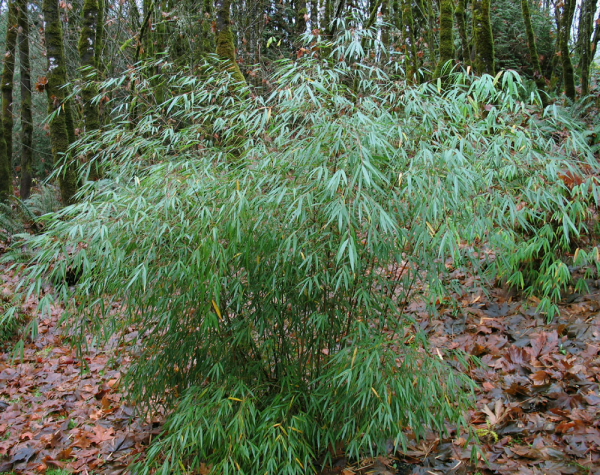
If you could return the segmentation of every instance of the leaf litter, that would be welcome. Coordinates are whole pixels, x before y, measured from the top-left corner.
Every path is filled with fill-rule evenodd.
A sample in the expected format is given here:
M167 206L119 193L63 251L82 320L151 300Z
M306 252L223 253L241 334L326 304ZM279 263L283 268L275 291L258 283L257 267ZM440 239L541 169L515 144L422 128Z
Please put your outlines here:
M117 345L115 338L104 347L89 346L82 354L75 348L66 332L59 323L64 309L55 307L50 315L42 317L39 323L39 336L26 344L21 357L15 357L9 345L5 345L0 354L0 473L40 474L50 469L60 468L76 473L117 475L125 472L139 454L143 454L151 438L160 432L161 419L146 420L137 415L135 408L127 404L119 386L122 374L130 364L131 357L124 345ZM13 271L3 266L1 283L4 296L14 292L19 280ZM34 315L37 302L32 298L22 304L21 309L30 315Z
M545 475L578 474L600 475L600 281L591 281L589 294L567 296L561 306L561 315L551 322L537 312L535 300L526 301L501 288L486 292L477 278L457 270L452 277L463 281L464 290L450 301L439 302L437 315L431 315L422 301L414 300L405 310L416 319L415 327L429 336L432 354L444 358L452 350L461 350L478 358L482 362L463 369L477 382L476 404L466 418L479 437L482 456L473 460L473 442L449 428L453 438L442 440L432 432L426 440L410 442L406 450L383 457L350 462L341 453L332 468L324 470L322 474L457 474L518 474ZM41 320L39 337L25 346L23 360L13 360L8 348L0 356L0 472L43 473L52 468L64 468L75 473L118 475L125 472L136 458L143 455L153 437L159 433L163 419L159 414L154 420L142 419L120 391L119 381L133 358L125 342L137 339L135 331L121 340L114 340L102 348L91 346L81 358L58 322L64 310L56 307L52 314ZM2 295L13 292L18 280L13 271L2 268ZM23 304L23 311L33 314L36 304L30 301Z

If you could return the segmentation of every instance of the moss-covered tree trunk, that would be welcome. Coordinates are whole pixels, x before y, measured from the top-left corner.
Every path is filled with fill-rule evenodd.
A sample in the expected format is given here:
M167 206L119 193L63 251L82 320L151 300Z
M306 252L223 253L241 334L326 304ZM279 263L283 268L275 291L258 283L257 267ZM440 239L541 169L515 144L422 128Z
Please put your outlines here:
M583 3L579 23L579 32L578 45L580 60L579 66L581 78L581 90L583 96L587 96L589 92L590 69L593 58L592 45L593 47L592 39L594 18L597 8L598 0L584 0Z
M575 100L576 93L575 88L574 71L569 48L571 36L571 28L576 6L576 0L564 0L564 4L560 16L560 39L559 43L561 64L562 62L564 90L567 97L572 100Z
M245 84L245 79L237 63L236 56L236 50L233 33L231 29L231 19L230 14L231 0L217 0L216 3L217 16L216 23L217 30L216 53L229 64L229 68L235 80Z
M310 28L312 30L318 29L319 27L318 1L319 0L311 0L310 5L310 19L311 23Z
M99 109L98 105L92 101L97 94L97 62L96 58L97 48L97 38L100 12L98 0L85 0L82 9L82 25L78 47L82 69L82 78L84 82L82 90L83 112L85 133L100 129L101 123ZM95 166L91 168L89 179L96 180L99 175L99 169Z
M16 0L8 0L8 19L6 35L6 48L4 58L4 68L2 78L2 118L4 130L4 137L6 144L6 152L8 156L9 163L12 163L13 147L13 140L12 136L14 127L13 110L13 87L15 65L16 47L18 28L18 13Z
M403 42L403 48L406 54L406 67L407 81L410 83L417 83L417 73L419 66L419 60L416 41L415 27L413 13L413 5L412 0L402 0Z
M443 66L449 61L454 60L454 37L453 33L454 19L454 11L453 0L440 0L440 7L439 32L439 57L436 69L435 76L438 77L441 75Z
M12 180L11 165L7 155L6 144L4 137L4 129L0 123L0 201L4 202L12 195Z
M306 0L298 0L296 6L296 31L297 35L301 35L305 33L307 28L308 9Z
M215 41L214 34L212 30L213 12L212 0L204 0L203 7L203 14L201 34L201 42L199 54L202 56L215 51Z
M491 0L473 0L473 29L475 56L475 60L474 64L476 71L480 74L495 74L495 57L493 37L490 15Z
M456 23L460 39L460 50L458 53L458 59L463 62L468 64L470 63L471 55L467 33L466 23L467 24L466 18L467 0L457 0L455 12Z
M529 6L529 0L521 0L522 13L523 15L525 25L533 72L535 82L540 93L540 95L544 108L547 104L547 96L545 92L545 79L542 74L534 31L532 24Z
M99 6L97 0L85 0L83 5L82 14L82 27L78 46L82 69L82 76L85 83L82 92L84 122L86 131L90 131L99 129L101 125L99 111L97 105L92 102L97 92L96 81L97 66L96 57L96 38L98 26Z
M28 4L28 0L18 0L18 17L19 33L18 37L19 47L20 71L21 78L20 82L21 100L21 166L20 195L21 199L27 199L31 193L31 189L33 173L32 168L32 154L33 130L31 80L29 43L29 27Z
M55 114L50 123L50 134L55 164L60 164L69 146L74 140L74 126L70 107L70 102L66 100L66 93L65 86L68 82L64 49L63 31L59 11L58 0L43 0L43 10L45 25L45 39L48 64L46 89L49 103L49 113ZM59 176L60 189L62 201L66 204L72 203L77 189L77 177L73 165L65 162L62 171Z

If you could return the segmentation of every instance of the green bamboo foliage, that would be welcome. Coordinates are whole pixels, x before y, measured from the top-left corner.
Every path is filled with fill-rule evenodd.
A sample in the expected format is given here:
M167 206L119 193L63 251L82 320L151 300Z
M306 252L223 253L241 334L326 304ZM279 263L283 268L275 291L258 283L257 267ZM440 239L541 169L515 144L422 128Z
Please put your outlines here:
M542 127L518 75L511 71L495 76L452 73L445 89L429 82L411 87L360 57L363 32L340 28L330 62L309 55L279 64L269 97L245 94L243 102L231 93L235 78L218 62L184 74L163 61L161 72L167 99L159 103L148 74L157 65L148 64L103 84L102 93L109 95L128 79L139 85L122 100L147 104L143 117L133 118L131 109L115 107L114 126L93 137L84 137L75 147L79 156L93 155L107 173L104 181L85 183L86 200L48 218L46 234L31 238L26 246L40 250L30 271L32 279L50 278L66 301L74 295L82 332L110 333L134 325L145 341L127 379L129 394L145 409L163 405L173 413L138 473L182 474L198 471L203 464L213 464L215 473L300 475L316 470L316 460L341 443L349 457L386 453L388 440L401 448L409 437L425 437L428 428L447 433L449 427L464 427L470 384L447 363L466 364L459 353L432 358L426 341L405 314L405 303L421 298L431 311L450 293L446 263L451 259L455 268L478 264L482 245L495 250L495 261L487 263L491 279L500 278L541 298L548 314L570 282L569 248L585 230L600 196L595 176L599 167L581 126L558 107L549 109ZM585 177L577 187L567 188L558 176L566 168ZM68 287L64 275L81 271L78 287ZM106 303L107 296L123 304L117 316ZM579 252L588 265L596 254ZM329 39L314 38L319 47ZM238 160L228 158L235 147Z
M435 76L438 77L442 74L442 69L447 62L454 60L454 9L453 0L441 0L440 4L439 27L439 59L436 69Z
M68 148L75 138L74 127L70 103L67 99L65 87L68 81L67 76L63 40L63 34L59 10L58 0L43 0L43 11L45 23L45 39L48 63L46 90L49 104L49 112L52 117L50 124L50 132L54 161L57 166L62 165L61 170L58 176L60 186L61 198L65 204L72 203L77 189L77 176L72 164L65 161Z
M18 28L18 13L16 0L8 0L8 19L6 35L6 50L4 56L4 67L1 86L2 94L2 119L4 130L4 136L8 158L10 163L12 163L13 147L13 130L14 126L13 111L13 86L16 54L16 47Z
M33 136L32 100L31 85L30 52L29 43L29 29L28 0L18 0L18 16L19 34L18 38L19 46L20 71L21 79L20 83L21 99L21 165L20 198L24 201L30 197L33 174L32 166Z
M491 26L490 15L490 8L491 0L472 0L473 10L473 29L475 58L474 65L476 70L480 75L485 73L495 75L495 61L493 35Z
M236 56L236 47L232 30L231 29L231 0L216 0L216 24L217 28L216 49L216 53L227 62L234 77L239 83L245 83L245 79L237 63Z

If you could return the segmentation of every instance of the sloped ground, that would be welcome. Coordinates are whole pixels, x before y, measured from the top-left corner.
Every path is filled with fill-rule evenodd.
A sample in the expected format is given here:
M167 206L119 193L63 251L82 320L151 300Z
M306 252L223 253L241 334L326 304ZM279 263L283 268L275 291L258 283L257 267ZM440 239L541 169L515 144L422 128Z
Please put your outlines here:
M535 302L518 300L501 289L494 289L487 297L475 277L456 270L453 276L472 290L456 296L457 305L440 306L438 317L432 317L421 303L415 302L407 310L417 318L417 325L430 336L432 354L444 359L449 349L460 349L481 359L482 365L472 365L468 372L478 383L477 406L468 416L470 422L478 431L488 463L471 463L471 446L466 439L439 440L433 433L428 440L412 444L406 454L352 463L340 456L335 466L325 473L424 474L600 474L600 282L590 282L590 294L569 296L561 307L561 316L551 323L535 312ZM87 474L123 474L137 455L143 454L152 437L160 431L160 420L143 420L124 401L119 389L121 374L130 363L129 344L138 338L135 331L103 348L91 348L80 358L58 326L61 309L56 309L54 314L41 322L39 338L25 347L23 360L12 361L10 352L0 354L0 473L41 473L57 468ZM2 271L2 296L13 293L18 278L4 267ZM24 303L24 309L32 313L35 301Z

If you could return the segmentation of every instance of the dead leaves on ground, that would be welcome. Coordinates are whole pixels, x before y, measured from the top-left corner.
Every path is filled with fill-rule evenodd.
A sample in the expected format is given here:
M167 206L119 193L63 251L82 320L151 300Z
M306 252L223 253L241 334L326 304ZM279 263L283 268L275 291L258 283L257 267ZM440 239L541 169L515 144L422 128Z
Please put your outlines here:
M122 474L136 455L143 452L151 436L157 432L157 428L139 419L132 408L124 403L122 394L118 391L121 372L130 363L126 352L118 348L113 350L95 349L86 352L84 359L80 359L76 351L63 337L58 326L59 310L40 322L40 337L25 347L23 360L13 361L9 353L0 354L0 472L15 472L25 474L43 473L52 468L63 468L78 473ZM4 288L13 285L12 273L4 271Z

